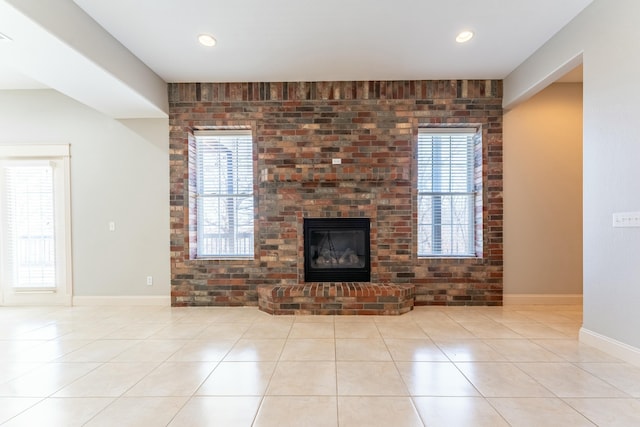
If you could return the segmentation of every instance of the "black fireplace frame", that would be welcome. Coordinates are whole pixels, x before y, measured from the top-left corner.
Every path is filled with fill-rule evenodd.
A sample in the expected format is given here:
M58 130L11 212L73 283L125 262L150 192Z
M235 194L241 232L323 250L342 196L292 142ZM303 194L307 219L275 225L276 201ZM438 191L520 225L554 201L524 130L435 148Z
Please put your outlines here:
M370 228L370 218L303 218L304 260L304 278L305 282L370 282L371 278ZM313 268L311 256L311 240L309 237L314 231L338 231L340 230L346 231L353 230L364 231L364 266L351 268L350 267L328 268Z

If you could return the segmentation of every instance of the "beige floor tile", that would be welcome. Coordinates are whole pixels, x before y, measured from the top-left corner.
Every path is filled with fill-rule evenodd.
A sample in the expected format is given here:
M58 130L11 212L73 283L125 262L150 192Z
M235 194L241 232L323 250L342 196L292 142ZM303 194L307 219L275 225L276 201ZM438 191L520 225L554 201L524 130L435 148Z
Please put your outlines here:
M261 397L228 397L224 396L216 397L206 397L194 397L190 399L170 423L168 427L207 427L211 426L248 427L252 426L257 411L261 401Z
M392 322L390 323L378 324L378 330L384 339L396 339L400 338L407 339L424 339L428 338L424 331L415 323L409 322L400 324Z
M226 396L259 396L264 394L275 368L276 362L221 362L197 391L195 395Z
M47 397L98 367L100 363L49 363L33 370L6 383L0 385L0 396L7 397Z
M0 397L0 424L14 417L24 411L35 405L44 399L38 398L31 398L9 397Z
M449 360L439 347L429 339L386 339L385 342L393 360L398 361L447 361Z
M161 340L151 339L139 341L134 345L128 348L109 361L115 362L163 362L169 358L187 343L187 341L165 339Z
M101 412L84 425L90 427L140 427L163 426L167 425L186 403L188 397L121 397L108 406Z
M478 397L413 397L414 403L425 425L431 427L509 427L509 424L502 417L484 398Z
M375 320L378 316L369 315L365 316L352 316L348 315L344 316L340 315L336 315L333 320L336 325L340 323L363 323L376 324Z
M117 356L140 342L135 340L97 340L99 341L94 341L56 360L58 362L70 363L87 362L109 362Z
M489 402L506 420L511 426L520 427L559 426L584 427L594 427L595 425L560 399L554 398L490 398Z
M385 343L382 339L379 338L375 339L336 339L336 360L349 361L392 361L391 356Z
M187 326L183 324L171 323L148 337L149 339L156 340L185 340L194 339L208 326L204 324L195 324L191 323Z
M419 307L404 316L269 316L254 308L190 307L112 307L0 308L0 423L9 421L10 425L102 425L220 425L238 427L255 425L338 425L376 426L447 425L500 426L507 421L512 425L636 425L640 390L640 369L576 340L582 317L580 306L511 306L507 307ZM303 416L298 408L313 408ZM128 398L127 393L142 395Z
M512 323L507 326L517 333L523 338L532 339L565 339L569 337L566 334L558 330L541 323L530 322L528 323Z
M335 396L266 396L264 399L256 417L253 427L337 427L337 401Z
M515 362L560 362L565 361L561 357L531 341L522 339L487 339L483 341L504 356L510 361Z
M223 360L237 341L232 340L217 339L215 340L202 340L186 341L185 344L167 358L166 361L173 362L215 362Z
M579 332L581 325L582 327L582 322L576 323L566 322L568 323L550 323L546 325L555 330L559 332L568 338L577 339L579 338Z
M25 374L32 370L42 366L42 363L32 362L27 363L19 362L0 362L0 384L7 382Z
M512 322L520 323L529 322L531 319L527 317L522 314L518 313L505 309L498 311L489 311L484 315L488 318L496 322L507 325Z
M75 340L54 339L46 341L40 341L40 344L30 347L28 351L21 352L16 358L15 360L22 362L50 362L57 361L64 356L85 346L93 342L88 340Z
M32 350L38 346L43 344L43 341L37 340L22 341L20 340L8 340L6 341L0 341L0 362L29 362L28 358L33 352ZM93 341L87 341L88 343Z
M466 321L460 321L459 324L473 334L475 337L485 339L516 339L523 337L511 329L497 322L487 320L480 322L478 321L474 322L464 320Z
M200 333L188 337L185 339L208 340L237 340L243 336L251 326L251 324L245 323L215 323L204 328Z
M284 348L280 357L281 360L289 361L306 360L325 360L323 361L335 360L335 339L289 339L285 344Z
M477 337L458 323L452 320L447 321L427 322L419 322L418 325L433 341L460 339L476 339Z
M72 332L72 328L67 325L55 323L51 323L46 325L41 326L27 332L21 333L15 338L22 340L51 340L59 338L63 336L68 333Z
M392 426L413 427L424 427L410 397L387 397L355 396L357 397L340 396L338 399L338 418L340 427L388 427Z
M224 360L227 361L277 361L280 357L285 343L285 339L240 339L233 347L226 356Z
M67 427L82 426L93 417L110 404L114 400L111 398L50 398L44 400L7 422L3 427L32 427L36 426L59 427Z
M105 326L95 323L90 320L86 321L80 321L72 325L72 331L62 336L62 338L69 340L87 340L94 341L103 339L117 330L121 326Z
M297 315L293 317L295 323L329 323L333 324L336 316L328 315Z
M487 316L487 310L481 308L469 306L463 306L461 307L450 307L451 309L445 311L446 315L451 319L457 322L485 322L490 320Z
M517 367L511 363L491 362L483 362L479 363L457 363L456 366L484 397L553 397L553 394Z
M574 319L573 311L564 312L560 307L544 306L542 305L536 308L530 307L529 309L521 310L517 312L537 322L545 324L554 323L564 323Z
M334 332L334 327L333 323L318 323L296 322L293 325L289 335L289 339L333 339L335 335Z
M431 306L417 306L413 310L407 314L411 320L417 323L447 322L453 321L452 320L441 307Z
M277 364L266 393L268 395L286 395L290 396L301 395L337 395L336 380L336 367L334 362L325 362L319 361L313 362L311 366L309 362L292 362L282 361Z
M539 339L531 341L556 354L565 360L571 362L602 362L619 363L622 361L593 347L581 343L574 339Z
M215 323L245 323L250 324L256 321L262 321L262 319L267 319L272 317L265 313L255 309L255 307L206 307L206 309L214 311L216 314ZM186 308L189 313L191 308Z
M584 370L568 363L516 363L518 367L559 397L630 397L623 392Z
M126 396L151 396L155 397L170 396L189 396L193 395L211 373L216 365L216 362L165 362L158 367L127 391Z
M105 363L62 389L55 394L55 397L119 397L154 369L159 363L148 363L138 362L136 363Z
M633 397L640 398L640 367L622 363L579 363L577 366L610 384Z
M502 355L482 340L473 339L475 340L461 339L463 340L440 340L436 341L437 345L451 361L457 362L478 361L507 361L507 358Z
M400 375L393 362L357 362L337 361L337 370L338 394L342 396L373 396L377 395L382 396L408 396L408 391L402 380Z
M409 391L412 396L479 396L478 392L473 386L456 367L453 363L447 362L396 362L399 371Z
M596 425L601 426L617 426L621 427L640 426L640 400L636 399L605 399L599 398L597 399L565 399L566 402Z
M263 320L251 325L245 332L242 337L246 339L256 339L279 338L284 339L288 337L293 324L293 318L283 319L278 318L274 319Z
M335 338L381 338L380 332L374 322L362 322L358 323L354 322L335 322ZM345 317L354 317L352 316L342 316Z
M105 339L116 339L135 340L146 339L163 329L167 325L158 324L136 323L130 325L126 325L105 336Z

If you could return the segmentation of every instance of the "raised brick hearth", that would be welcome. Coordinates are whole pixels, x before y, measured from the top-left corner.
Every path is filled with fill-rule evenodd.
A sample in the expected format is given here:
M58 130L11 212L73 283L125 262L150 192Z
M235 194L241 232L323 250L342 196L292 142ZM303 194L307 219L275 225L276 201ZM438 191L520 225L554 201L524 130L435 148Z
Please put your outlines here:
M363 283L309 283L297 285L261 285L257 286L259 310L275 315L310 314L339 315L397 315L405 313L413 309L415 286L410 285L377 284Z

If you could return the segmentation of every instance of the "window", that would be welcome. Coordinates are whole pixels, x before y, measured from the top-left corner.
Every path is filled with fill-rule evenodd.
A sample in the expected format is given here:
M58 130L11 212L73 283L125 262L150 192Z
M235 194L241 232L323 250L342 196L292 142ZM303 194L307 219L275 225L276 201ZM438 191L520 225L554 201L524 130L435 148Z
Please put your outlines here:
M4 211L6 236L8 281L15 289L56 289L55 260L54 198L53 187L53 168L47 161L33 162L14 162L9 166L4 167L4 188L5 192Z
M476 174L475 166L476 148L476 141L481 141L476 129L422 128L418 132L418 224L418 256L433 257L464 256L475 256L480 252L476 247L476 192L475 177L482 174Z
M218 131L195 131L196 145L196 164L197 258L251 258L254 254L254 205L253 142L250 130L222 130Z

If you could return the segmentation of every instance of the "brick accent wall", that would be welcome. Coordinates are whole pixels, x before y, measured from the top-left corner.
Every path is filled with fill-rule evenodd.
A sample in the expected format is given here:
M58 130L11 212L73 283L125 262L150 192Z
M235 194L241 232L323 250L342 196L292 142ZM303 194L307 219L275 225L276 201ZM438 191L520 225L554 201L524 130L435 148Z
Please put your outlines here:
M367 217L371 219L372 284L415 284L415 304L466 305L496 305L502 303L502 208L502 81L448 81L393 81L262 83L174 83L169 85L170 115L172 304L176 306L197 305L257 305L257 285L297 285L303 282L302 217ZM415 151L418 127L424 125L481 125L482 131L483 167L482 257L461 259L419 259L416 255L416 174ZM221 126L250 126L254 134L255 159L256 257L252 260L194 260L194 208L189 159L193 144L192 130ZM332 159L341 159L341 164L332 164Z

